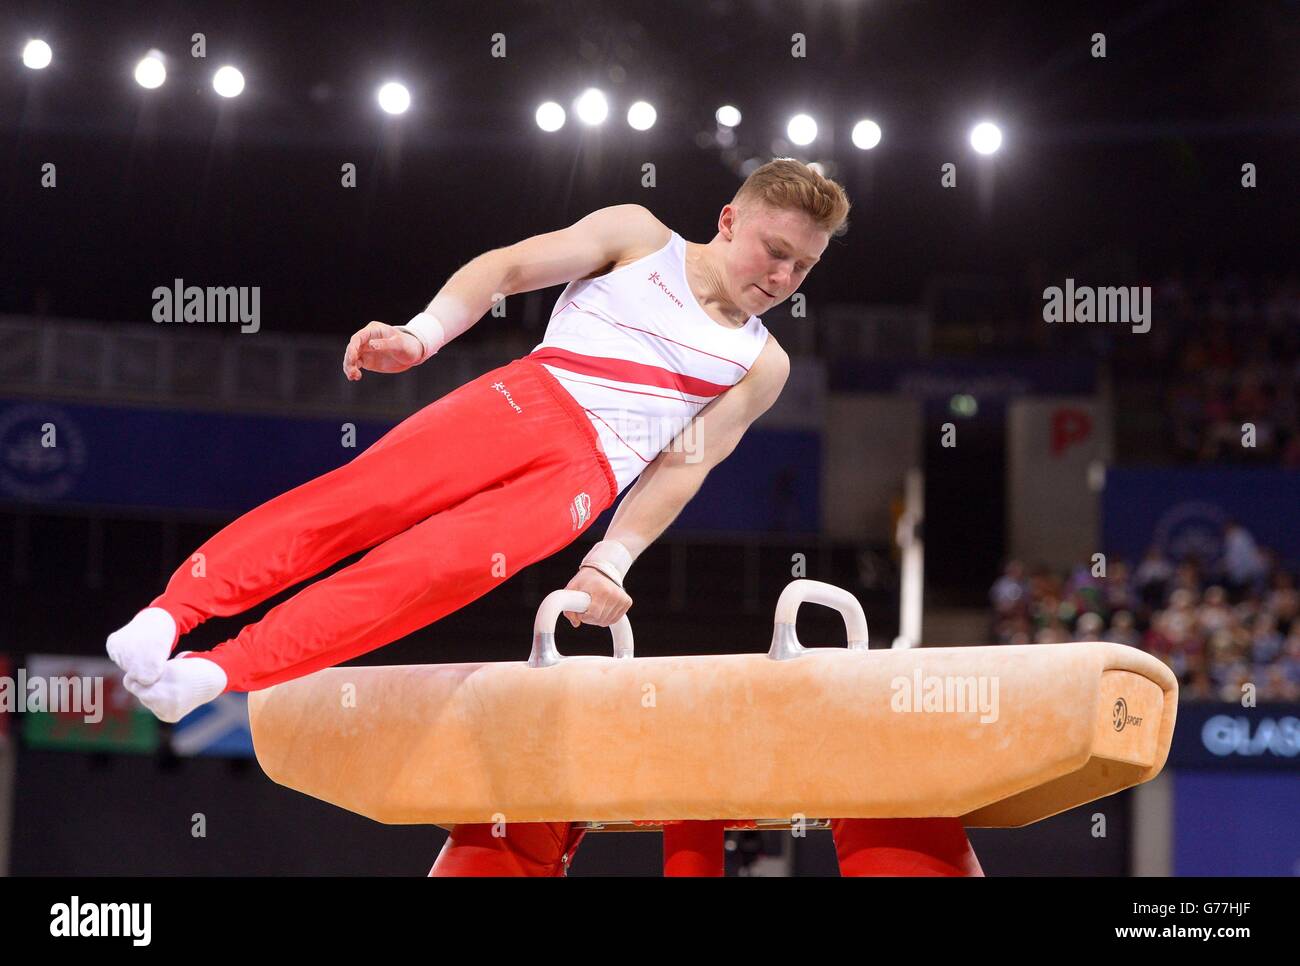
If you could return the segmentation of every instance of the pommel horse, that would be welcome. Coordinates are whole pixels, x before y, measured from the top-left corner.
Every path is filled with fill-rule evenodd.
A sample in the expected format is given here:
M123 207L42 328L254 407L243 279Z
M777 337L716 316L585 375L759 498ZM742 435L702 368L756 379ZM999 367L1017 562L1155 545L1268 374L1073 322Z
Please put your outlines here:
M843 588L796 579L780 594L768 653L637 658L627 617L612 625L613 656L562 656L555 645L555 624L562 612L586 610L588 594L559 590L547 596L537 611L528 661L332 668L248 695L255 754L266 775L280 784L386 824L435 824L453 830L439 864L462 829L515 828L517 823L570 823L579 840L586 831L664 830L665 875L722 875L725 828L833 828L842 875L982 874L964 829L1021 827L1152 779L1167 760L1176 716L1178 681L1162 661L1138 649L1109 642L868 650L868 626L860 603ZM849 647L804 647L794 629L798 608L804 601L830 606L843 616Z

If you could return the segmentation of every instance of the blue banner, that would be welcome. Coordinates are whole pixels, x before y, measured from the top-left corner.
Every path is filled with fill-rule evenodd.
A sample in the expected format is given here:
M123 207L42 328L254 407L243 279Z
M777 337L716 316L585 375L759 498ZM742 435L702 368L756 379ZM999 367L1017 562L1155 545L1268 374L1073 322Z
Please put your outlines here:
M750 430L731 454L709 474L697 495L689 502L673 525L674 530L713 530L797 533L814 533L820 528L820 491L821 437L817 432L788 430Z
M345 418L299 418L0 399L0 500L51 505L89 505L144 509L186 509L239 513L345 463L373 443L394 424L390 422L355 420L355 448L342 445Z
M1300 704L1263 704L1249 709L1234 703L1182 701L1179 705L1168 765L1180 768L1211 768L1223 770L1264 770L1300 772Z
M1300 872L1300 749L1300 704L1266 704L1246 709L1236 703L1181 702L1166 770L1171 770L1174 793L1174 874L1181 876L1289 876Z
M0 502L76 507L100 506L144 511L177 510L204 511L237 515L353 459L395 425L393 421L319 417L289 417L28 400L0 399ZM751 430L730 457L715 469L673 526L682 530L815 532L819 526L820 433L810 430L772 430ZM343 445L348 422L356 427L352 446Z
M1174 773L1174 837L1173 874L1179 876L1300 876L1300 782L1292 775L1257 773L1226 773L1193 770Z
M1300 563L1300 471L1275 469L1192 467L1149 469L1108 469L1102 501L1104 544L1107 554L1137 563L1153 543L1169 558L1179 560L1195 554L1203 563L1216 563L1223 554L1223 527L1228 520L1235 520L1251 533L1260 545L1278 552L1284 564Z

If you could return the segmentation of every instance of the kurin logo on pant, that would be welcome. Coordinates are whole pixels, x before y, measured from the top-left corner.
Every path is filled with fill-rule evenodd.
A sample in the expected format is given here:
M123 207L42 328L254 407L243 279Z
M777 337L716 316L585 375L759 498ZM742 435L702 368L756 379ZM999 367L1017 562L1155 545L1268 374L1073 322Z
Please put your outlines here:
M522 413L522 408L515 403L510 393L506 388L503 382L498 381L490 386L495 390L502 393L509 405L517 412Z

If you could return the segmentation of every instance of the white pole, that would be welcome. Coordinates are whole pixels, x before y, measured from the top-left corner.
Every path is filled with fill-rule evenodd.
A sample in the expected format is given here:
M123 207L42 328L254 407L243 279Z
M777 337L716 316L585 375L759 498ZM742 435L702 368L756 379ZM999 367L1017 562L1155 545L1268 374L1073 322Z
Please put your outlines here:
M924 475L922 470L914 467L908 470L905 479L904 508L898 523L896 538L902 551L900 586L900 631L893 643L893 648L909 648L919 646L921 640L924 580L924 545L923 534L924 512Z

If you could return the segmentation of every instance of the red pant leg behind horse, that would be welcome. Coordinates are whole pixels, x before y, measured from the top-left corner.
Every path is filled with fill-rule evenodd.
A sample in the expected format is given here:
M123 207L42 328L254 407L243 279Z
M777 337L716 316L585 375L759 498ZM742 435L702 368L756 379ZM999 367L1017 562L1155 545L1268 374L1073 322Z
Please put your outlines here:
M832 830L842 877L881 876L924 876L983 877L983 873L959 818L924 819L833 819ZM585 833L565 823L522 823L509 826L504 836L494 836L490 825L456 825L430 872L429 876L564 876ZM723 821L693 821L671 824L664 827L664 876L722 876L724 870Z
M565 875L586 832L567 823L516 823L495 828L487 824L464 824L455 826L429 873L431 877L521 876L548 877ZM724 873L724 823L711 821L687 821L664 827L664 875L670 877L721 877Z
M570 823L502 823L500 827L489 824L461 824L455 826L428 875L432 877L551 877L563 875L586 831L574 829Z
M970 844L959 818L930 818L926 819L839 819L831 821L841 876L983 876L983 872Z

